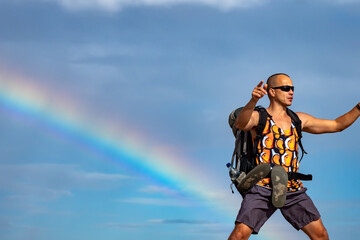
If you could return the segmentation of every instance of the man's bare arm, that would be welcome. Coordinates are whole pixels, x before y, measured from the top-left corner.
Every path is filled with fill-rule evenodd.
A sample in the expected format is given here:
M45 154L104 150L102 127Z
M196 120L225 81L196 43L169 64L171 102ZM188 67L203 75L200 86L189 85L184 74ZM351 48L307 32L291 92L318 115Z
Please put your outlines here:
M320 119L314 117L308 114L304 113L297 113L302 122L302 125L303 131L310 133L316 134L329 133L339 132L342 131L350 126L358 119L360 115L360 111L358 106L355 106L353 109L341 116L334 120Z
M258 123L259 115L257 111L253 111L256 106L256 105L260 98L267 94L267 84L265 84L262 88L263 81L261 81L254 89L252 93L252 97L250 101L246 104L237 117L235 124L236 124L236 128L247 131L255 127Z

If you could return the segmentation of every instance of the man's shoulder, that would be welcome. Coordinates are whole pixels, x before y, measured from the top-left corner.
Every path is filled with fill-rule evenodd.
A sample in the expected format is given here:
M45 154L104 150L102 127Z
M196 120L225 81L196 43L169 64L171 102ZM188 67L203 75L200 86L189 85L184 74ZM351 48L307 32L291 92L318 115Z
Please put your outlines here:
M302 112L296 112L297 115L301 121L305 121L313 116L310 116L312 115Z

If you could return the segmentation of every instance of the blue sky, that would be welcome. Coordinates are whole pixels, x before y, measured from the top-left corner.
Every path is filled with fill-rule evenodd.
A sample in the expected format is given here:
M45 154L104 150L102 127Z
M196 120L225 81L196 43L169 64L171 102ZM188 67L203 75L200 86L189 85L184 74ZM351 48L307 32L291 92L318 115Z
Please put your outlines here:
M296 87L293 110L309 113L317 117L334 119L351 109L359 101L360 1L269 1L163 0L155 1L97 0L85 1L49 0L15 1L5 0L0 2L0 128L1 132L0 171L0 239L7 239L159 239L227 239L242 199L238 194L231 194L225 165L231 158L234 139L227 123L228 114L235 108L246 104L255 85L275 72L285 72L291 76ZM360 234L360 198L357 173L360 166L357 137L360 133L359 121L342 133L319 135L304 134L304 146L309 154L302 161L301 172L314 174L314 181L304 183L320 212L332 239L351 239ZM254 239L305 239L305 235L293 229L282 217L280 213L276 213ZM4 95L13 88L18 105ZM263 99L259 104L268 105L267 99ZM165 162L162 169L158 159Z

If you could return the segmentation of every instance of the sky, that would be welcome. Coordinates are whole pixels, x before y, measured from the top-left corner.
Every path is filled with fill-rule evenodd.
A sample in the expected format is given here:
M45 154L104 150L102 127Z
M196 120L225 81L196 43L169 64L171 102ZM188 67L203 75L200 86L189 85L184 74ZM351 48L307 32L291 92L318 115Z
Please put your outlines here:
M284 72L291 76L295 87L294 102L290 109L326 119L335 119L353 108L359 102L360 0L309 1L281 0L73 0L1 0L0 6L0 239L15 240L23 239L36 240L124 239L129 240L147 239L202 240L228 239L242 199L238 193L232 194L226 165L231 159L235 139L227 122L230 111L249 102L253 88L273 73ZM360 166L357 137L360 133L359 120L342 133L318 135L304 134L303 143L308 154L301 161L300 172L313 174L313 182L303 182L320 213L331 239L352 239L360 234L360 194L357 173ZM305 234L292 228L278 210L253 239L306 239ZM268 100L264 97L258 104L268 106Z

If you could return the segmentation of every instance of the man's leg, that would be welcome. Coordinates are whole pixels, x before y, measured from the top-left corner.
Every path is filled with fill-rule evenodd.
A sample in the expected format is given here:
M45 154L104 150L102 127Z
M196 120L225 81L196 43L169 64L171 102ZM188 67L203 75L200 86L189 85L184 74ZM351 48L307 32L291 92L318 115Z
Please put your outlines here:
M235 227L233 231L230 235L229 240L239 240L248 239L252 233L257 234L265 223L277 209L272 205L271 200L271 190L256 185L250 189L250 191L246 193L235 221Z
M229 240L248 240L251 235L253 231L251 228L246 225L242 223L237 223L235 226L234 230L233 230L228 239Z
M300 229L303 231L308 235L311 240L329 240L329 237L327 231L324 226L320 217L320 219L317 220L310 223L306 225L302 228Z

